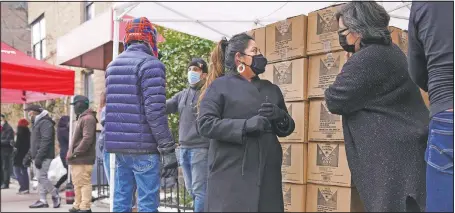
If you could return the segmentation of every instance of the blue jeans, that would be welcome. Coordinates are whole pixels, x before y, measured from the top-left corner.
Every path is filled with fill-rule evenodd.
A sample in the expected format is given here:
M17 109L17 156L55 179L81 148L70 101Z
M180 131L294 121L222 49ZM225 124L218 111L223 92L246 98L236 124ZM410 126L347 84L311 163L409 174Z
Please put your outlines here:
M158 210L160 199L159 195L160 183L160 156L156 154L137 155L131 154L120 154L116 153L116 160L115 185L113 212L132 212L134 185L137 185L138 197L138 212L158 212Z
M454 129L453 128L453 112L449 112L445 111L434 115L430 123L428 144L425 156L425 159L427 163L427 169L426 176L427 188L426 211L429 212L454 212L453 203L454 199L453 192L453 176L454 168L453 149L454 145L453 136Z
M103 163L104 171L107 179L108 185L110 182L110 153L109 153L104 150L103 151Z
M184 148L180 148L179 155L179 164L181 165L185 182L185 186L188 191L192 197L194 202L194 212L203 212L204 208L204 203L206 192L207 179L208 171L208 163L207 165L208 157L208 148L194 148L190 149Z
M20 186L19 191L24 191L29 190L29 178L28 174L27 167L21 166L14 166L14 172L16 176Z

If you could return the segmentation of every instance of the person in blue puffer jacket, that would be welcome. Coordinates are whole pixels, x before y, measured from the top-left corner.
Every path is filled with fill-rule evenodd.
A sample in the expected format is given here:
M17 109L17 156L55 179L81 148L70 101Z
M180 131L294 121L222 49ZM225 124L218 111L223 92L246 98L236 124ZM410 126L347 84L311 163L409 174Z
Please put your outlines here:
M157 31L146 18L141 17L127 23L124 41L125 50L108 65L106 72L106 89L105 140L105 151L116 154L116 167L113 212L131 212L133 185L137 183L138 197L138 212L157 212L159 201L160 177L164 179L177 179L177 160L175 154L176 146L169 128L166 112L166 88L165 65L157 59L158 53L156 45ZM159 171L162 166L163 170Z

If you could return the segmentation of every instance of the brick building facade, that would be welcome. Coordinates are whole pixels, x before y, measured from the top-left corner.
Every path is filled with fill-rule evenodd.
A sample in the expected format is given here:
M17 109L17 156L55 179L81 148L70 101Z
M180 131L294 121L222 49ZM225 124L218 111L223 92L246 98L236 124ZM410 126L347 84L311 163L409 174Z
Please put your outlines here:
M111 9L112 2L38 2L32 1L28 3L28 24L30 25L32 38L31 50L36 58L44 60L51 64L58 65L57 60L57 40L74 29L95 18L106 11ZM75 95L87 95L91 100L91 108L98 110L100 94L104 90L105 86L104 76L105 76L104 70L89 69L80 67L74 67L64 66L75 71ZM33 35L40 31L40 37ZM33 31L34 27L39 30ZM42 44L38 42L43 40Z

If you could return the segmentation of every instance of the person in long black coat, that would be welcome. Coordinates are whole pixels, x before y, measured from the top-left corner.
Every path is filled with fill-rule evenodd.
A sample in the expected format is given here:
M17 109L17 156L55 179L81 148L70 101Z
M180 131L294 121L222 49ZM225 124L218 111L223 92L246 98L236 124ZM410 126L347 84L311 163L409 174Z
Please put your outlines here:
M57 136L60 148L60 157L65 168L68 170L68 166L66 158L69 146L69 123L70 117L68 116L62 116L59 120L57 130ZM67 174L63 175L57 182L55 186L59 191L61 185L67 180L68 176L68 171Z
M428 116L429 112L424 103L418 88L413 83L407 71L407 62L405 54L392 42L388 28L389 16L383 7L374 2L353 2L344 6L338 13L340 44L347 51L353 53L347 61L333 84L325 92L325 98L328 108L332 113L342 115L347 158L353 181L368 212L386 212L423 211L425 207L425 174L426 164L424 160L429 121Z
M246 34L240 34L232 37L230 41L222 40L212 55L212 65L207 83L200 98L199 113L197 124L198 130L201 135L211 139L208 156L209 171L205 207L205 212L284 212L282 189L282 177L281 173L282 149L276 136L284 137L292 133L295 127L294 122L288 113L279 87L266 80L261 80L257 75L264 72L267 61L260 53L253 39ZM225 75L214 80L215 76ZM224 73L224 64L226 68L226 73ZM215 66L222 69L214 69Z
M15 173L20 186L18 194L29 194L29 185L30 181L27 169L31 160L24 160L30 148L30 141L31 133L29 127L28 128L29 123L26 119L22 119L18 121L17 132L16 142L13 146L17 149L13 159L14 173Z

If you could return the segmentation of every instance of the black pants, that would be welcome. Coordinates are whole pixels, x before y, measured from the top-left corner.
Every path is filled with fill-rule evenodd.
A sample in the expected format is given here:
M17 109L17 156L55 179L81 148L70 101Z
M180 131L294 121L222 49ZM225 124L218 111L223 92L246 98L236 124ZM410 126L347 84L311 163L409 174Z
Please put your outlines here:
M9 187L10 179L12 172L12 150L7 148L3 148L2 146L1 151L1 179L0 183L5 186Z

